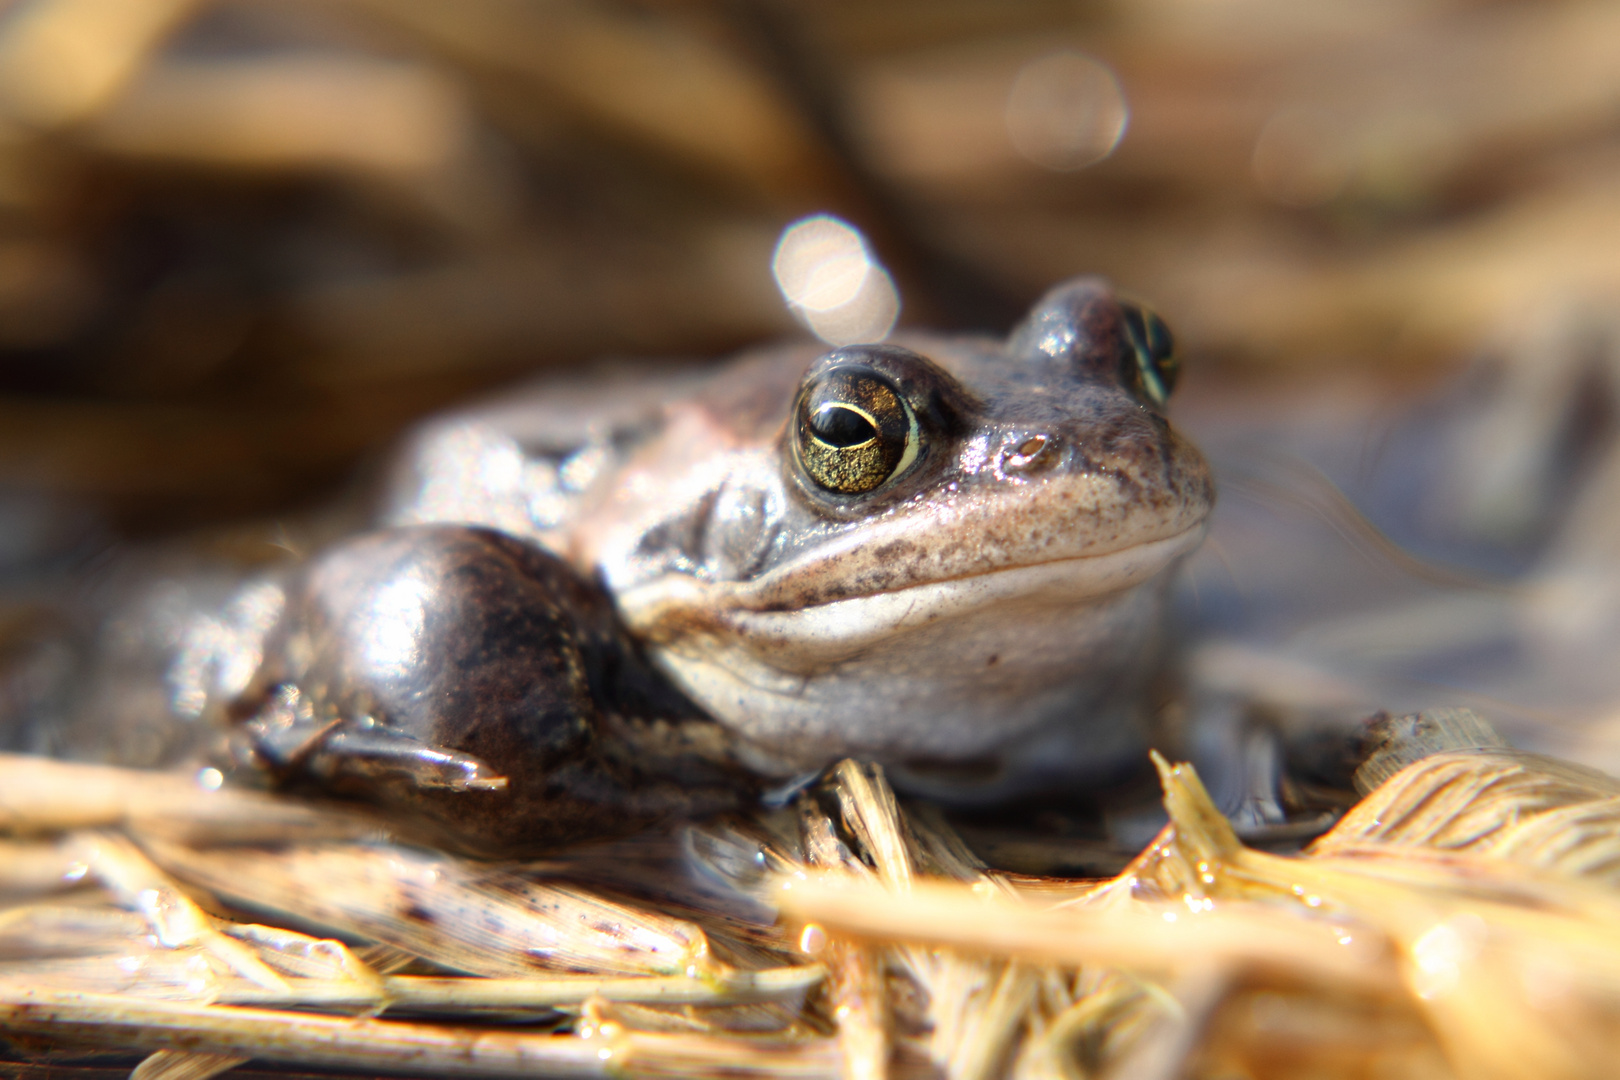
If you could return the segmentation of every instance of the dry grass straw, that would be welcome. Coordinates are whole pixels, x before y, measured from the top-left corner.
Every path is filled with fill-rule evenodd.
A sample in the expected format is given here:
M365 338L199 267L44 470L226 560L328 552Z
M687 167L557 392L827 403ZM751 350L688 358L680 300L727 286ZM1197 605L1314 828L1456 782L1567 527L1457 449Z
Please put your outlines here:
M129 807L88 797L51 832L48 799L24 814L8 797L10 840L0 872L0 1024L13 1031L156 1052L140 1070L144 1080L206 1077L250 1058L332 1068L445 1075L884 1077L1450 1076L1466 1080L1599 1076L1620 1032L1620 898L1613 893L1615 780L1562 763L1497 747L1435 754L1396 771L1303 856L1272 855L1242 846L1189 767L1159 762L1171 824L1119 877L1103 882L1032 880L985 869L929 808L904 808L875 767L846 761L789 809L535 864L490 865L402 846L376 834L310 837L299 805L268 796L201 790L184 778L116 772L18 757L0 758L0 792L22 791L28 774L115 780ZM294 824L286 840L250 835L219 808L253 803ZM592 864L618 867L612 887L592 883ZM272 924L241 921L249 907Z

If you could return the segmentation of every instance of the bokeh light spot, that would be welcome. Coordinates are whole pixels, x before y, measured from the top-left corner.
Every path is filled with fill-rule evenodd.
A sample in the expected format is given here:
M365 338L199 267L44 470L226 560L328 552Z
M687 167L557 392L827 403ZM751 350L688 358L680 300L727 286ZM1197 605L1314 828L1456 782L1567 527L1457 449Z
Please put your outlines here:
M1005 110L1006 131L1015 149L1032 163L1057 171L1076 171L1104 159L1113 152L1127 129L1129 112L1123 89L1115 73L1098 59L1073 51L1062 51L1043 56L1024 65L1014 79Z
M795 221L785 229L777 245L772 264L773 275L791 310L818 338L834 346L883 341L892 330L899 313L899 296L892 278L874 258L861 232L836 216L822 214Z

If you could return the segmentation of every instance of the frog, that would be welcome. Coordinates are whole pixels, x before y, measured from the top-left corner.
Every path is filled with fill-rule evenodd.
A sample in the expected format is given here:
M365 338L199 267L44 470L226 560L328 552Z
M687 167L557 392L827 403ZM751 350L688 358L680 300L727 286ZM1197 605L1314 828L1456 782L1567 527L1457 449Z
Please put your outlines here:
M427 820L477 850L536 847L768 797L846 757L879 762L901 789L980 806L1044 790L1084 790L1144 757L1152 739L1148 691L1163 663L1167 598L1176 567L1200 544L1215 497L1209 466L1166 415L1180 361L1165 321L1100 278L1082 277L1052 288L1004 339L903 331L882 342L829 349L797 343L748 351L715 369L666 369L557 381L428 421L405 440L370 529L329 546L288 580L251 651L253 672L224 694L233 768L371 801Z

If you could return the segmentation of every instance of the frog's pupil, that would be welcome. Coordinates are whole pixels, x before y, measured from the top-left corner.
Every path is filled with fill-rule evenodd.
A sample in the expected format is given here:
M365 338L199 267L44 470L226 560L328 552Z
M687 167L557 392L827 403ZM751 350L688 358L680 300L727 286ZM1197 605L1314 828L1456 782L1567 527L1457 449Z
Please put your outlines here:
M841 403L828 403L821 406L810 418L810 427L817 438L828 445L841 448L858 446L875 438L878 432L875 426L855 409Z

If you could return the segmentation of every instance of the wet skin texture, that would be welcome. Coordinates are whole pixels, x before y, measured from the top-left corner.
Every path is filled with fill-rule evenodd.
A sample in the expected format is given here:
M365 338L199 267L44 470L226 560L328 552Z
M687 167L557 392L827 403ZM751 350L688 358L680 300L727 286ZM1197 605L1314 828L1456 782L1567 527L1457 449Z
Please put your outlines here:
M448 827L463 846L494 850L549 846L570 839L637 827L671 814L729 807L749 790L748 778L665 739L650 770L639 766L634 750L654 730L712 726L645 663L622 629L606 596L554 556L524 541L486 529L447 525L394 529L354 537L319 556L297 580L285 618L267 643L267 659L246 699L265 702L243 726L256 762L288 785L359 796Z
M1175 373L1163 324L1091 278L1052 291L1006 342L918 337L816 355L803 348L756 354L676 392L630 385L462 414L426 428L407 455L385 530L354 538L317 557L293 584L254 681L230 708L241 721L238 760L285 783L359 796L431 823L479 851L534 848L745 802L759 789L849 755L886 762L905 787L981 803L1096 781L1147 745L1143 700L1157 660L1167 577L1198 541L1214 495L1202 457L1173 431L1161 410Z

